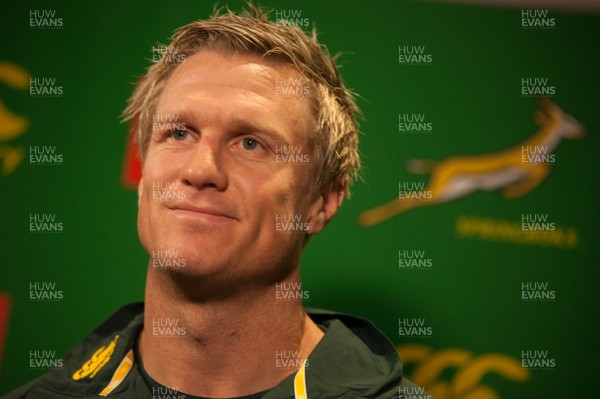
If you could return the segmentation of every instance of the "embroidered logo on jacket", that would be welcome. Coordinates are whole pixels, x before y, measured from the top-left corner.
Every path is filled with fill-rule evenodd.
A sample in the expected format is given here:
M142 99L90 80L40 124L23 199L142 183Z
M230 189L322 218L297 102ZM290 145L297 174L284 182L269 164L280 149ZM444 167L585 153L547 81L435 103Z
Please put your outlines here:
M117 341L119 337L118 334L110 343L109 345L100 347L91 357L88 361L85 362L82 367L73 374L72 379L76 381L86 377L93 378L104 365L110 360L111 356L115 349Z

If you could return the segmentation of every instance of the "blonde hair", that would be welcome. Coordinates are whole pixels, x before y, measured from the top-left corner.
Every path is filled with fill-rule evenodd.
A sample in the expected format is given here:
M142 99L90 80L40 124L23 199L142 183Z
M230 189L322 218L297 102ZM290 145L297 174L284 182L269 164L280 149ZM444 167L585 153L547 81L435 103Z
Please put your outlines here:
M361 164L358 149L358 128L357 115L360 111L355 102L353 93L344 86L337 69L335 57L330 55L327 49L318 42L315 29L309 36L298 27L289 25L285 20L274 23L268 20L268 13L250 4L248 9L237 15L229 10L222 14L217 8L210 19L193 22L180 28L175 32L162 60L150 66L145 74L138 82L123 113L123 120L132 122L141 157L143 162L149 143L152 129L152 116L156 111L159 98L170 76L179 64L173 61L184 59L202 50L210 50L224 53L253 54L292 64L307 81L309 89L308 96L314 116L314 131L309 133L309 142L312 152L314 187L316 194L342 189L349 193L349 187L356 177Z

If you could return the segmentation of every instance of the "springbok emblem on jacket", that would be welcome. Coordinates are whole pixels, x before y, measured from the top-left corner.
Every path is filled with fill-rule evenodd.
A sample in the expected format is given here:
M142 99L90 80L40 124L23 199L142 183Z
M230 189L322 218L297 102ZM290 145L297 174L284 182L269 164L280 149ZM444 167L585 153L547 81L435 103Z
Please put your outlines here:
M499 189L505 198L515 198L525 195L537 187L548 175L554 162L554 150L562 139L578 139L584 137L584 127L571 116L564 112L555 104L547 99L539 99L540 108L534 113L534 121L541 127L533 136L521 144L496 153L474 156L461 156L451 157L441 161L409 159L406 164L407 169L414 173L431 173L428 185L421 191L427 193L425 202L422 193L414 192L364 212L359 217L359 223L364 227L372 226L415 207L446 202L460 198L479 190L491 191Z

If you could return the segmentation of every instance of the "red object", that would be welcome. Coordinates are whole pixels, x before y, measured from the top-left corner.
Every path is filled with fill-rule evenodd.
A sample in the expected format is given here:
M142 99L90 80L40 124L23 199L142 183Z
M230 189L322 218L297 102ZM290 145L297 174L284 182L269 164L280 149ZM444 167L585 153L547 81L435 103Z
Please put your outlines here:
M131 189L136 189L139 182L142 176L142 165L138 153L138 146L134 139L137 123L137 119L130 124L130 128L128 134L123 168L121 180L124 187Z
M10 295L6 293L0 293L0 365L2 364L3 350L5 345L11 308L11 303L12 303Z

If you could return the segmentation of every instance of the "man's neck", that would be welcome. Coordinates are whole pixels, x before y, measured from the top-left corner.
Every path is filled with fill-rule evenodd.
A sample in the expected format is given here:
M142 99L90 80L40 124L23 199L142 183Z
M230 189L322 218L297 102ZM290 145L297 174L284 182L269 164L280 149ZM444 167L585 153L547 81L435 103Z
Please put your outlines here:
M285 300L291 295L276 297L276 286L255 287L225 298L212 301L193 301L183 295L178 295L176 283L165 272L154 270L150 266L146 286L144 326L139 339L139 348L145 370L157 383L191 395L215 398L222 398L243 396L269 389L297 370L302 361L307 358L324 334L303 311L301 300ZM296 273L284 280L283 290L294 287L300 277ZM277 356L285 357L284 361L278 361Z

